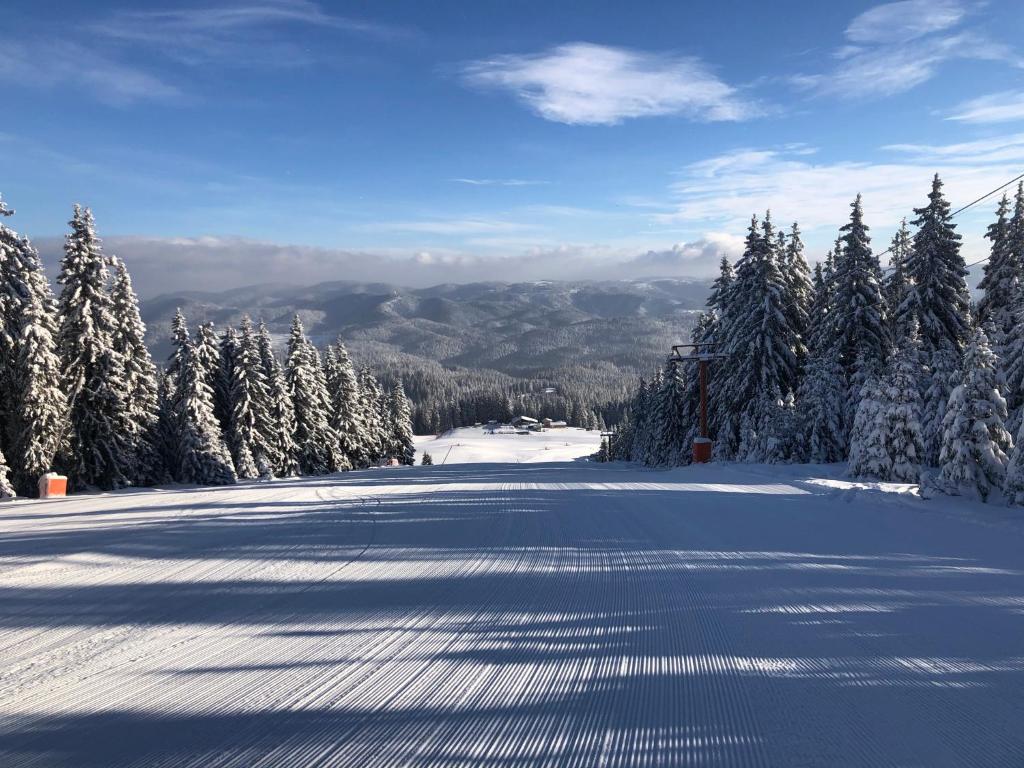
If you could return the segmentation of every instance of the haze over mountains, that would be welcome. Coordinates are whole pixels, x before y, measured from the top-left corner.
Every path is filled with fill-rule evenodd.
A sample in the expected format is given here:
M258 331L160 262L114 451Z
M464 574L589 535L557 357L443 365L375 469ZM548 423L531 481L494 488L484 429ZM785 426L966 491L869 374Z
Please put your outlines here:
M218 326L237 323L243 315L264 319L278 338L286 333L293 314L298 313L315 342L321 346L341 336L358 362L370 362L385 357L417 358L446 366L492 369L516 377L528 377L567 366L611 366L624 373L647 372L665 358L671 344L685 341L708 294L708 282L699 280L656 279L631 281L488 283L446 284L423 289L410 289L384 283L329 282L307 287L260 285L219 292L175 292L144 301L143 315L150 332L151 345L158 360L167 358L171 317L179 306L191 323L212 321Z

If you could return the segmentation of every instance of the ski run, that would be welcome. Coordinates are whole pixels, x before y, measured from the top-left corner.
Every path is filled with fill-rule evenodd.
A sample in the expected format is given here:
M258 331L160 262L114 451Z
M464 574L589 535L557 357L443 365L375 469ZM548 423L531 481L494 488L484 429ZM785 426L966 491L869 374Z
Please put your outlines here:
M961 500L920 500L913 486L843 480L842 466L706 465L658 471L631 464L581 460L597 448L597 433L493 434L469 428L417 442L436 457L435 466L395 467L222 487L124 491L49 501L14 501L0 511L0 766L256 768L260 766L1015 766L1024 755L1024 534L1019 510Z

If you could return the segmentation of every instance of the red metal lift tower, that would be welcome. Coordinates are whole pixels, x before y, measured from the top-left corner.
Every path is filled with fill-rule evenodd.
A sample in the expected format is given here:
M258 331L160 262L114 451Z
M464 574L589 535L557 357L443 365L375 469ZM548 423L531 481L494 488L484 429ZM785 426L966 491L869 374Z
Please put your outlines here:
M712 452L712 442L709 436L707 419L708 377L708 365L712 360L727 358L727 354L715 352L716 343L700 343L672 345L672 354L668 360L675 362L696 362L698 366L700 391L700 435L694 439L693 448L693 463L706 463L711 460ZM688 354L684 355L680 353L681 348L691 350Z

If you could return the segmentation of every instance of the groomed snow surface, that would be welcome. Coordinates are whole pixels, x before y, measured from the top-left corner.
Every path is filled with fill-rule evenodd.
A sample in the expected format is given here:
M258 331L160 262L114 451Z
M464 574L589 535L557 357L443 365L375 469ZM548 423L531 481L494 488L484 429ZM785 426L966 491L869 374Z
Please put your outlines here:
M366 471L221 489L182 489L14 503L0 509L0 766L142 767L371 766L1024 766L1024 540L1017 512L921 501L901 487L863 487L837 479L838 468L697 466L664 472L571 460L594 449L598 436L574 431L524 436L464 430L421 442L439 465Z

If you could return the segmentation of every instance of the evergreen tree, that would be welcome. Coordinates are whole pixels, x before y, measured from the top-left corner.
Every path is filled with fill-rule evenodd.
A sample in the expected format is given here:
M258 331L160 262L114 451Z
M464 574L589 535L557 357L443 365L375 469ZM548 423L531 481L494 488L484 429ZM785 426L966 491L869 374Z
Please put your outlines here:
M429 466L433 465L433 460L431 454L427 453L423 453L421 459L421 466Z
M687 384L679 363L670 360L664 368L659 389L656 393L653 421L656 425L649 453L644 461L655 466L678 466L689 463L690 446L685 442L691 424L686 420L687 402Z
M789 391L797 386L797 353L800 343L797 333L790 325L784 305L787 287L780 270L775 246L776 238L768 215L760 228L755 216L752 220L744 253L737 265L735 282L729 292L730 306L723 329L725 353L729 356L722 388L723 404L716 411L717 450L724 458L735 456L740 447L744 422L754 431L765 421L765 408L771 404L771 393Z
M298 474L297 449L294 441L295 427L294 411L286 380L273 350L271 337L265 324L261 321L258 332L258 345L261 362L267 386L270 406L269 415L271 421L274 471L277 476L290 477Z
M799 431L807 460L812 463L831 463L840 461L846 456L846 432L843 422L843 410L836 405L845 401L846 387L840 362L838 347L834 348L822 355L810 358L797 398Z
M949 346L937 350L931 355L928 367L930 374L925 379L925 389L923 399L922 425L925 450L925 463L929 466L939 466L944 430L944 422L951 393L960 381L960 367L958 356Z
M180 378L176 387L178 394L175 417L179 442L178 454L181 462L177 475L182 482L203 485L220 485L233 484L236 480L231 456L223 440L213 409L213 393L207 381L207 375L193 345L188 343L181 361Z
M286 368L287 381L295 415L295 431L296 457L300 473L314 475L335 472L342 468L338 461L339 448L337 436L329 425L329 398L319 355L306 337L300 320L297 314L293 319L289 341Z
M9 468L2 450L0 450L0 501L12 499L16 497L15 489L8 478Z
M783 255L781 270L787 289L784 304L789 316L788 322L795 335L795 346L801 371L805 362L809 332L810 312L814 297L814 288L811 278L811 274L804 255L804 248L798 224L794 221L784 247L779 249Z
M234 380L234 373L233 369L238 353L238 333L234 327L227 326L221 335L219 342L219 350L216 367L211 365L211 384L214 396L214 412L223 434L227 438L230 428L232 416L232 384Z
M401 382L397 382L393 388L388 401L390 415L391 439L394 454L401 465L412 466L415 462L415 453L410 406Z
M852 205L850 222L842 227L842 250L837 258L836 275L836 289L833 301L836 322L840 332L841 358L849 385L845 410L847 423L851 422L858 407L859 392L867 378L882 367L889 343L886 325L884 301L879 280L880 268L877 256L872 253L868 228L864 223L861 196L857 195Z
M886 405L878 378L872 373L863 385L850 436L849 474L854 477L879 480L885 480L891 476L892 464L886 447Z
M168 361L165 372L166 376L176 385L181 376L184 360L188 352L188 347L191 341L187 322L179 306L176 311L171 324L171 335L172 353Z
M347 457L352 466L365 466L367 462L367 451L364 421L361 407L358 381L354 366L343 343L339 340L335 346L328 348L327 363L325 364L332 405L330 424L338 435L342 451Z
M901 318L907 318L912 312L919 322L923 350L927 359L941 349L951 349L958 355L962 353L969 336L969 295L965 279L968 273L960 250L960 235L955 232L949 205L942 193L942 183L937 174L933 180L928 206L915 209L916 218L912 223L919 228L914 236L913 247L905 262L909 283L907 295L900 309Z
M1007 453L1012 450L1012 440L1005 428L1006 407L997 385L996 360L984 330L978 328L964 354L962 372L962 383L951 393L945 418L941 458L941 480L947 493L987 500L992 491L1003 489L1008 461Z
M1019 431L1006 470L1006 477L1004 485L1004 496L1008 503L1016 505L1024 505L1024 430Z
M920 478L921 465L925 457L923 431L921 420L921 399L920 388L925 371L920 361L919 339L916 327L911 326L903 345L891 361L884 389L885 412L884 421L884 446L889 459L890 473L886 479L909 483L917 483Z
M987 228L986 237L991 243L990 256L984 267L984 275L978 286L984 293L978 304L978 323L984 325L990 323L995 330L991 340L995 350L1000 350L1015 321L1013 310L1017 302L1020 289L1020 265L1016 261L1011 245L1010 221L1007 215L1011 206L1005 193L997 206L995 222Z
M63 439L68 426L66 416L67 402L59 384L61 380L61 364L56 352L56 343L49 329L50 323L42 318L49 313L39 294L32 294L23 310L21 332L17 347L18 355L11 380L16 400L8 421L8 439L14 461L14 477L17 486L24 495L35 495L38 479L42 475L53 470L55 458L63 446Z
M58 339L70 422L68 454L65 461L72 486L111 489L127 485L134 473L128 418L128 393L123 358L113 349L112 340L115 325L108 288L108 270L90 211L76 205L70 225L73 232L66 236L65 252L58 281L63 287L59 302L61 322Z
M369 369L364 367L360 372L359 377L360 409L365 427L366 460L371 464L376 464L387 455L388 441L384 422L381 416L383 396L377 381Z
M135 483L140 484L155 484L167 479L167 474L157 447L158 395L157 371L145 342L145 326L141 318L137 296L134 291L129 273L122 260L116 260L113 285L111 291L111 308L115 323L112 335L112 347L124 362L125 385L128 395L126 406L129 437L136 468Z
M257 341L249 318L245 317L242 324L241 333L228 347L228 351L233 354L233 359L227 367L230 373L229 392L230 417L227 434L227 442L238 477L245 479L270 476L273 472L273 456L271 418L268 411L269 399Z
M728 292L734 281L735 277L734 271L727 257L723 256L720 262L720 269L719 276L713 281L711 291L707 300L707 306L713 310L721 311L729 302Z
M912 238L904 217L890 245L890 270L883 282L883 294L889 313L891 334L894 339L900 339L905 333L904 329L909 325L910 319L901 315L900 308L906 300L909 289L909 278L907 272L907 262L912 251Z

